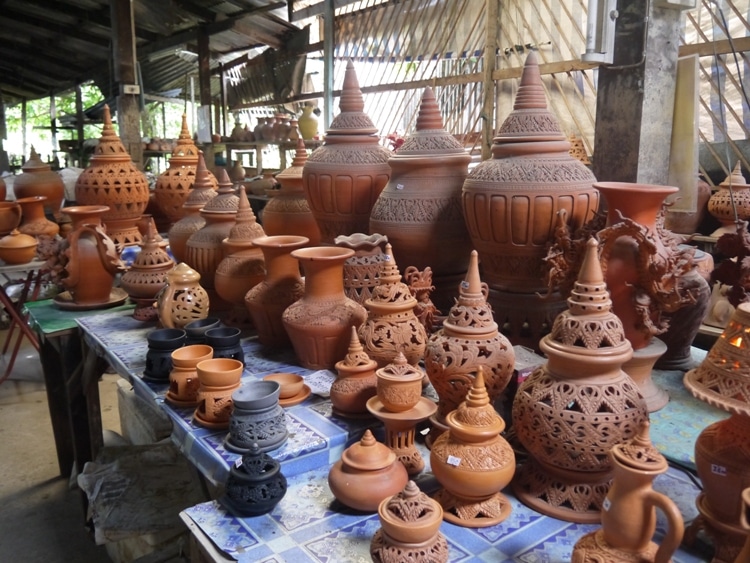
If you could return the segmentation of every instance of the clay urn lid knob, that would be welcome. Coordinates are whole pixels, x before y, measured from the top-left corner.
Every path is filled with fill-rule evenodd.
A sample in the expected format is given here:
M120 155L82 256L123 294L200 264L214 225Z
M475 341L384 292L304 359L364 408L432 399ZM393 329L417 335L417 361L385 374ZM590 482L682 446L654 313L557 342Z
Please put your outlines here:
M371 359L364 349L358 335L356 326L352 326L350 342L347 353L343 360L336 363L335 368L339 371L343 370L348 372L351 368L360 367L368 367L373 368L377 366L377 362Z
M498 326L493 317L491 306L487 303L486 296L487 286L480 280L478 255L477 250L472 250L470 257L468 269L464 280L459 287L459 296L444 322L444 331L450 334L481 334L490 337L497 332Z
M658 472L666 471L668 467L667 461L657 448L654 447L650 439L649 431L650 425L649 421L644 421L636 435L631 439L621 444L615 446L612 450L612 454L615 460L630 468L643 471Z
M335 116L327 132L328 135L346 135L357 134L372 135L378 132L377 128L369 117L364 111L364 100L353 63L351 59L347 61L344 81L341 92L339 107L340 111L339 115Z
M446 421L450 429L451 434L463 440L476 442L489 439L499 435L505 429L505 423L493 407L486 389L483 366L479 366L472 385L465 400L453 411L446 416Z
M176 159L179 163L186 158L189 160L194 162L198 155L199 151L192 139L187 122L187 115L183 113L182 118L181 130L177 140L173 155L170 161Z
M721 182L720 186L725 187L747 187L747 183L742 173L740 160L738 160L735 165L731 173Z
M33 145L31 145L29 158L22 166L22 170L25 172L34 172L47 171L51 170L51 166L47 164L42 161L40 155L36 151Z
M105 104L103 108L103 127L99 141L95 149L93 158L102 157L110 159L131 161L131 157L124 147L120 138L115 131L112 123L109 105Z
M403 490L397 494L390 497L385 504L385 510L395 519L407 523L416 523L421 521L434 519L439 514L442 519L442 509L438 503L422 492L413 480L409 480L407 484Z
M276 175L276 179L283 187L286 179L301 178L304 166L308 159L308 155L304 141L301 136L297 140L295 154L290 167L287 168Z
M235 221L235 225L231 229L227 242L235 244L250 241L265 235L264 229L258 222L250 204L246 191L240 188L238 199L239 197Z
M367 429L359 442L351 446L344 451L341 458L344 465L346 467L360 471L374 471L388 467L394 464L397 458L395 453L384 444L379 443L372 434L371 430Z
M380 379L405 382L407 381L422 380L424 374L420 369L410 364L404 355L403 351L399 351L393 362L376 371L376 375Z

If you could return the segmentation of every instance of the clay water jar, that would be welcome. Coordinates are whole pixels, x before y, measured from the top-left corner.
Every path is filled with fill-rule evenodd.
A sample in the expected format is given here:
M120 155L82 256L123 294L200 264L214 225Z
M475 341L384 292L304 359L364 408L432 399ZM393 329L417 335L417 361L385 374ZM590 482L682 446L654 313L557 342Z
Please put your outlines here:
M196 366L200 361L211 359L214 353L210 346L203 344L194 344L179 348L171 353L172 363L173 368L169 376L170 386L165 397L166 401L176 406L195 406L198 402L198 391L200 383L198 378Z
M18 227L21 220L21 208L16 202L10 201L0 201L0 234L8 234Z

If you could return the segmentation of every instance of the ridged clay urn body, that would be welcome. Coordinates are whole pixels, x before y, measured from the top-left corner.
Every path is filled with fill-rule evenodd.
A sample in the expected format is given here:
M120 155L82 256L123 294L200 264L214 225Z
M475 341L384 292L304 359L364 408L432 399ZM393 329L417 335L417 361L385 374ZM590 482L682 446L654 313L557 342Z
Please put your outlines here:
M183 328L192 321L207 318L209 310L209 297L206 291L200 284L201 275L185 263L181 262L167 274L167 285L156 295L158 317L163 326L169 328Z
M377 393L377 362L371 359L364 350L358 337L356 328L352 327L351 338L347 355L335 365L337 376L331 387L330 398L335 414L346 417L359 417L367 414L367 401Z
M106 205L110 209L101 217L110 236L118 245L125 246L138 245L142 238L136 224L144 212L149 201L150 193L147 178L135 165L112 126L109 106L105 105L103 113L104 124L101 137L88 166L77 179L75 189L77 203L83 205Z
M61 176L56 172L52 171L50 165L43 162L32 145L29 160L22 165L22 173L14 178L13 191L17 199L39 196L47 197L44 203L45 212L58 218L64 197L64 183Z
M185 213L184 205L190 193L190 188L195 183L199 156L199 150L194 143L187 125L187 115L182 114L182 127L167 168L157 179L154 191L154 195L157 205L172 224L182 219ZM208 175L214 189L218 189L218 182L209 170Z
M340 114L334 118L327 132L324 144L313 151L303 168L303 185L308 203L321 231L321 239L324 244L332 244L336 236L368 231L371 209L391 176L388 162L391 152L379 144L376 127L364 111L364 103L353 65L349 60L340 99Z
M565 209L573 231L593 218L599 203L598 192L593 189L594 176L588 168L569 154L570 144L552 113L548 111L536 55L532 50L527 57L513 111L506 118L493 142L492 157L476 166L469 174L463 186L463 212L472 242L482 261L483 277L491 288L510 292L531 294L545 290L543 260L554 232L558 210Z
M736 233L738 225L736 221L747 221L750 217L750 186L745 179L742 172L740 159L731 172L719 185L719 189L711 195L707 204L707 210L714 217L723 224L710 235L717 238L726 233Z

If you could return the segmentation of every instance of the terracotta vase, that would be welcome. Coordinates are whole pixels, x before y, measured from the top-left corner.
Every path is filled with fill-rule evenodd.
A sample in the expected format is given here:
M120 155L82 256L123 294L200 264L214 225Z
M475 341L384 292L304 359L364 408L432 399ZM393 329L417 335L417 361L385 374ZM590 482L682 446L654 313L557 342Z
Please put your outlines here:
M13 191L17 199L23 199L38 196L44 196L44 212L55 218L59 217L65 189L62 177L56 172L51 170L51 166L43 162L32 145L29 160L22 165L22 173L16 176L13 183Z
M21 207L14 201L0 201L0 235L6 235L18 227L21 221Z
M240 453L249 452L256 444L260 452L267 452L281 447L287 440L289 435L286 424L286 416L283 409L279 403L280 391L280 384L275 381L263 380L246 382L232 394L233 409L230 419L229 433L225 441L225 445L229 450Z
M102 218L110 237L120 246L139 245L142 237L135 224L144 212L149 201L150 192L146 176L135 165L112 126L109 106L105 105L103 112L103 127L101 137L88 166L77 179L75 189L77 203L83 205L107 205L109 209Z
M340 114L334 118L327 132L324 144L312 152L303 168L303 185L310 208L319 226L323 243L332 244L336 236L368 232L371 209L390 177L388 162L391 152L379 144L377 129L364 111L364 103L352 61L348 61L340 102Z
M155 306L156 295L167 285L167 275L174 268L175 263L161 244L161 239L155 231L151 223L141 245L141 249L130 268L121 278L120 285L136 305L133 315L137 320L150 321L155 320L158 316Z
M234 184L238 184L244 181L246 177L246 172L240 160L235 160L233 166L228 170L229 178Z
M318 120L314 113L313 114L314 107L310 105L305 105L302 109L302 113L298 119L298 123L301 136L305 140L315 139L318 134Z
M385 563L393 560L426 563L447 563L449 556L449 547L446 539L439 531L443 516L443 511L439 504L421 491L414 481L409 481L402 491L382 501L378 507L378 511L381 527L374 535L370 545L370 555L375 563Z
M201 274L202 284L208 291L215 290L214 280L217 268L224 256L223 240L228 237L235 221L239 203L239 198L233 185L225 174L220 173L218 194L204 205L200 213L205 222L204 226L192 234L187 240L185 261Z
M156 203L170 223L174 224L184 217L186 210L184 206L190 194L190 190L197 177L197 169L199 157L199 150L194 143L187 125L187 116L183 113L181 130L169 162L169 167L158 177L153 191ZM206 172L214 190L218 188L217 180L211 172Z
M229 140L233 142L242 142L244 139L245 132L243 127L241 123L238 118L235 118L233 129L230 133Z
M38 244L38 240L33 236L24 234L15 229L11 233L0 238L0 259L7 264L25 264L32 261L35 257Z
M260 341L264 346L271 347L289 346L291 342L282 322L282 316L285 309L304 295L304 282L300 275L299 261L290 253L307 245L308 241L307 237L278 235L256 238L253 243L262 251L265 267L265 278L245 293L244 302Z
M364 302L368 312L367 319L359 329L358 334L368 355L382 367L391 363L398 354L403 354L409 363L416 365L423 359L427 338L425 328L413 312L417 302L406 284L401 281L401 276L390 244L386 244L384 258L378 278L378 284L373 290L372 297Z
M288 141L297 143L296 142L303 139L299 130L299 124L298 119L289 119L289 126Z
M230 467L230 474L225 487L225 494L221 501L235 514L248 517L261 515L271 511L283 498L287 491L287 479L281 472L281 467L279 463L267 454L262 452L256 447L252 447L249 451L243 455L241 459Z
M188 191L188 195L183 207L182 217L168 231L168 238L171 251L177 262L184 262L187 255L187 242L191 235L200 229L205 225L205 219L201 216L200 212L206 203L218 195L214 185L213 176L206 167L202 151L198 158L194 182ZM228 179L221 178L225 183Z
M465 401L455 410L447 415L446 422L449 430L436 439L431 448L430 459L432 471L442 487L435 497L442 507L446 521L468 527L484 527L498 524L510 515L511 507L507 498L499 492L512 480L515 470L515 456L512 448L500 434L506 425L491 405L485 387L482 368L480 368Z
M46 218L44 209L46 201L46 196L31 196L22 198L16 200L16 203L21 207L22 217L21 223L18 229L22 233L38 237L54 237L58 234L60 229L58 224ZM57 211L59 216L59 208Z
M171 353L172 369L169 375L169 388L165 396L165 401L176 407L195 407L198 402L198 392L200 384L197 373L197 364L203 360L212 359L213 351L211 347L204 344L193 344L184 346L175 350Z
M364 350L357 334L356 328L352 327L351 338L347 355L335 364L337 376L330 389L330 398L333 410L336 415L346 417L361 417L368 414L366 406L368 400L376 395L378 378L376 374L377 362L371 359Z
M387 237L377 233L370 235L362 233L355 233L351 235L336 237L335 244L340 247L353 249L355 254L344 263L344 284L346 296L364 305L365 301L371 298L373 289L378 285L378 279L384 258L384 246L388 241Z
M264 122L262 126L262 140L269 142L274 142L275 138L274 131L275 117L267 117Z
M333 464L328 475L328 483L331 491L338 501L356 510L367 512L375 512L383 500L403 489L408 480L408 475L403 465L396 459L396 455L385 445L378 442L368 428L361 440L346 449L339 460Z
M198 403L192 419L202 426L214 429L228 429L233 408L232 395L240 386L243 364L237 360L229 358L212 358L200 362L195 366L199 380Z
M367 314L365 308L344 295L343 270L345 261L355 253L351 250L335 247L309 247L293 251L291 255L301 263L305 276L305 292L302 298L288 307L283 313L282 320L301 365L309 369L332 369L338 359L344 356L348 347L350 330L352 326L358 327L365 319Z
M471 387L480 366L484 368L484 380L491 403L495 403L507 386L513 373L515 361L515 353L508 339L499 332L490 307L486 300L487 286L481 282L479 275L478 253L472 250L466 278L459 288L459 297L443 322L442 328L430 337L425 350L425 365L427 374L439 398L437 415L432 422L429 438L430 442L446 430L445 417L464 400Z
M265 231L268 235L294 235L308 237L310 246L318 246L321 241L320 230L307 202L302 184L302 173L303 167L308 157L303 140L299 139L297 143L295 155L291 166L276 175L276 180L280 183L281 187L275 195L266 205L263 209L263 224Z
M391 178L371 210L369 232L383 233L393 246L395 259L404 266L413 266L421 270L430 266L438 292L447 292L450 296L443 301L451 303L455 285L453 277L463 275L469 265L466 249L471 243L462 212L461 194L471 158L459 141L445 130L437 102L430 87L424 89L414 133L406 137L405 142L390 158Z
M738 159L732 171L719 185L719 189L708 199L707 209L710 214L721 222L721 226L710 235L717 238L726 233L736 233L738 225L736 221L747 221L750 217L750 185L746 181L742 173L741 163Z
M650 442L647 421L634 438L614 447L609 453L613 467L613 480L601 514L602 528L586 535L577 542L573 549L572 563L585 563L589 561L637 561L661 563L670 563L672 555L678 548L682 540L684 529L684 522L679 509L669 497L653 490L652 485L654 479L668 470L668 462ZM652 540L656 527L656 508L660 509L667 517L667 533L659 546Z
M183 262L173 268L167 275L167 285L156 295L158 317L163 326L169 328L183 328L190 322L208 317L209 308L209 296L200 284L201 275Z
M518 388L513 403L513 425L518 439L529 453L528 460L518 469L513 487L518 499L535 510L562 520L585 523L598 523L603 503L611 482L613 466L607 455L612 447L632 437L648 418L646 406L635 383L620 367L633 356L632 347L625 335L621 320L612 312L612 301L603 278L596 239L590 238L577 280L568 300L569 309L558 315L550 333L541 340L540 347L547 357L547 363L535 370Z

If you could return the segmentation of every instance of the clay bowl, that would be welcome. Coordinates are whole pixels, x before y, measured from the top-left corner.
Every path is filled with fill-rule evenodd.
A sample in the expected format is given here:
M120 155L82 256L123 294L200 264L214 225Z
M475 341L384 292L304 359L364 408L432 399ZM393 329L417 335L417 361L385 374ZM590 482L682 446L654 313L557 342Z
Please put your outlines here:
M172 352L172 362L174 367L185 368L191 368L196 366L201 361L211 359L213 352L212 348L210 346L202 344L195 344L193 345L188 345L177 349Z
M212 358L198 363L196 369L201 385L218 388L229 387L239 384L243 369L243 365L240 361L229 358Z
M175 350L183 346L186 337L186 333L183 329L169 328L162 328L160 329L156 329L147 334L148 347L154 350Z
M251 411L259 411L273 406L278 403L279 399L280 383L273 381L263 381L252 381L242 384L232 395L232 401L235 407L241 409Z
M183 327L187 334L187 338L186 343L191 344L203 344L205 341L205 333L211 329L220 327L221 323L220 319L217 317L206 317L206 318L194 320Z
M21 233L14 229L10 234L0 239L0 257L6 264L24 264L32 261L35 257L38 244L37 239L33 236Z
M276 373L265 376L262 380L266 381L276 381L280 386L280 399L288 399L296 396L300 394L304 387L304 378L300 375L292 373Z

